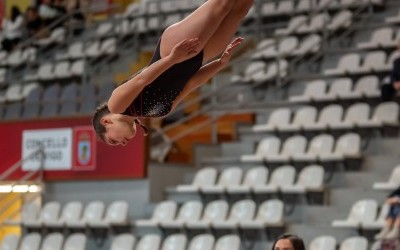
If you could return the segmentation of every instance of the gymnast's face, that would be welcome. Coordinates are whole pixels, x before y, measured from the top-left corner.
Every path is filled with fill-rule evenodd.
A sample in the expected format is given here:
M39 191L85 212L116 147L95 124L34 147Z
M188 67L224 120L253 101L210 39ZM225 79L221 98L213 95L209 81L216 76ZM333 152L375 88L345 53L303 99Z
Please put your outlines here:
M290 240L288 239L282 239L278 240L278 243L277 241L273 250L294 250L293 246Z
M102 121L102 122L106 129L106 131L104 134L104 140L108 145L115 146L119 145L124 146L126 146L131 139L135 136L136 132L136 124L125 120L116 119L112 118L107 118Z

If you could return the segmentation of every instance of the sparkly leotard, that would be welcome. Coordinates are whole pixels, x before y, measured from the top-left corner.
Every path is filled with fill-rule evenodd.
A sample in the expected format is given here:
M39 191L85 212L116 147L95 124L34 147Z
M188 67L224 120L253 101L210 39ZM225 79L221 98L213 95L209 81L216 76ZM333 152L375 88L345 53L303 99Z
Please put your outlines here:
M174 65L163 73L151 83L144 88L141 93L137 96L126 110L122 114L139 117L161 117L166 115L171 111L174 101L181 92L192 76L199 70L202 65L203 55L203 50L199 54L185 61ZM149 64L149 65L161 59L160 52L160 41L159 41L155 52Z

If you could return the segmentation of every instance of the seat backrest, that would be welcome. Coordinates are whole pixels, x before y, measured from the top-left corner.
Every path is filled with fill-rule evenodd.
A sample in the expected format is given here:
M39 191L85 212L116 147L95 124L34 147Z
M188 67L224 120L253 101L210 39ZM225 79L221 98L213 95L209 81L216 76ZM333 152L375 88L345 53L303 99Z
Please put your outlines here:
M370 41L376 43L374 44L378 44L380 42L386 42L391 41L394 33L391 27L384 27L382 28L381 28L374 30L371 36Z
M124 233L116 236L113 240L110 247L110 250L134 250L136 239L134 235L130 233Z
M321 13L314 15L310 22L310 28L315 29L321 29L329 22L330 18L328 14L324 13Z
M333 136L328 134L321 134L319 135L314 137L311 141L307 152L313 154L319 155L328 154L333 152L335 140Z
M325 80L315 80L311 82L306 84L303 94L304 96L313 97L320 96L325 94L327 89L327 84Z
M278 108L271 113L268 120L268 124L272 125L276 125L278 126L282 124L288 124L290 123L291 115L291 110L288 108Z
M178 214L176 219L180 221L186 222L191 221L197 221L200 219L203 207L203 204L199 201L187 201L189 202L185 202L179 210Z
M360 55L357 53L350 53L342 56L339 60L338 64L338 68L343 69L347 69L345 70L352 69L358 69L360 65L361 59Z
M307 140L304 136L298 135L294 135L296 136L289 137L284 143L282 149L281 154L285 155L290 156L298 154L302 154L305 152L307 144Z
M187 243L187 239L186 235L182 234L174 234L166 237L162 244L161 250L185 250L186 248Z
M5 235L0 245L0 249L5 250L17 250L19 245L20 237L16 234L8 234L6 235Z
M260 156L275 155L279 153L280 147L281 142L279 138L274 136L270 136L266 138L261 140L259 143L255 154Z
M305 106L307 107L303 107L296 111L294 118L292 122L293 124L302 125L312 124L315 123L317 116L318 111L317 110L315 107L309 106Z
M253 219L255 215L256 205L254 201L252 200L240 200L233 204L229 215L228 220L239 221L248 221Z
M101 201L92 201L86 205L83 216L86 222L95 222L102 221L104 218L105 208L105 204Z
M27 223L37 221L39 218L40 210L39 212L39 207L37 204L33 203L27 203L23 205L21 215L22 223Z
M306 25L307 23L307 16L303 15L298 15L300 16L295 16L291 18L288 24L287 29L291 31L292 31L296 30L302 26Z
M278 224L282 222L283 222L284 214L284 204L281 200L277 199L271 199L265 201L259 206L256 218L257 221L262 221L268 224Z
M156 206L153 212L152 219L158 221L170 221L174 219L176 214L177 209L177 205L176 202L172 201L163 201Z
M310 244L308 249L311 250L336 250L337 243L336 239L332 236L324 235L325 236L320 236L316 238L313 239Z
M292 166L287 165L285 166L281 166L277 168L272 172L271 179L270 179L268 184L272 184L278 186L289 186L293 185L295 179L296 171L294 167Z
M337 142L335 148L335 152L337 152L345 154L356 154L360 152L361 146L361 139L359 135L355 133L348 133L343 135L337 140Z
M161 239L159 235L155 234L146 234L140 239L136 248L134 249L137 250L158 250L160 247L161 243Z
M355 92L358 93L365 94L372 93L376 92L379 88L379 80L377 76L373 75L368 75L370 76L365 76L360 78L356 83L354 89Z
M389 123L393 123L396 124L399 120L399 105L395 102L386 102L384 103L380 103L375 109L372 119L381 121Z
M46 222L51 222L58 221L59 217L60 219L61 206L59 202L51 201L53 202L46 202L41 211L40 216L41 221Z
M215 245L215 246L214 250L240 250L241 244L239 236L235 235L225 235L218 239Z
M82 233L74 233L70 235L69 235L65 242L63 250L84 250L86 249L86 245L87 239L86 235Z
M357 103L352 105L347 109L346 114L344 120L347 122L353 123L365 121L369 120L370 114L370 107L368 104L364 103Z
M197 186L207 186L214 185L216 182L218 173L217 169L210 167L206 167L202 169L201 169L196 173L192 183L192 185Z
M223 221L226 219L228 212L229 207L228 203L224 200L216 200L211 202L206 205L202 219L202 220L209 221Z
M321 36L317 34L312 34L304 38L299 46L299 50L302 51L306 52L311 51L317 51L320 49L321 45Z
M325 125L337 123L341 122L343 117L343 107L337 104L332 104L327 106L321 110L320 115L318 119L318 123L321 124Z
M397 166L393 169L388 181L390 183L399 184L400 186L400 165Z
M221 174L218 180L217 184L219 185L226 186L235 185L239 185L241 182L243 174L243 169L239 167L229 167L225 169L224 169Z
M385 65L387 58L386 53L383 51L372 51L374 52L369 52L364 58L364 60L363 67L375 69L379 69L383 66Z
M268 179L268 174L269 172L267 168L263 166L258 166L260 167L252 167L251 169L246 172L243 182L244 185L253 186L260 186L265 185Z
M45 236L40 250L61 250L63 245L64 240L64 236L60 233L56 232L55 233L51 233Z
M31 233L24 235L21 240L19 250L39 250L41 241L41 235L38 233Z
M340 245L339 250L367 250L368 248L368 241L365 237L359 236L356 236L345 239Z
M330 26L333 28L345 27L351 23L352 13L351 11L347 10L342 10L333 16L330 23Z
M298 177L297 184L298 184L307 188L312 189L318 189L323 187L324 183L324 169L322 166L318 165L309 165L301 170Z
M82 202L76 201L71 201L64 205L64 207L62 211L61 218L63 221L74 222L80 221L82 216L83 206Z
M124 224L128 223L128 217L129 217L128 213L129 205L127 201L113 201L108 207L106 211L105 219L109 222L112 223L117 223L121 224L122 223Z
M366 222L374 222L376 218L377 214L378 206L376 200L370 199L363 199L365 200L360 200L354 203L349 214L348 219L348 220L365 223Z
M352 80L349 78L339 78L341 79L337 79L332 82L329 89L329 94L337 96L342 96L340 95L351 93L352 91Z
M189 245L188 250L213 250L215 239L213 235L209 234L202 234L194 237L191 241Z
M291 36L281 39L278 46L278 52L281 53L288 53L294 50L298 46L299 42L298 38L294 36Z

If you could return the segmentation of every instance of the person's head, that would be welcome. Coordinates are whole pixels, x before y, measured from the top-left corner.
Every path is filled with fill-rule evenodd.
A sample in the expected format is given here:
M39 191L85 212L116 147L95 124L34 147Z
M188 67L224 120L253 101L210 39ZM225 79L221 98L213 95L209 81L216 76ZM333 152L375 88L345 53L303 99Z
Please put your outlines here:
M25 13L27 20L33 20L37 18L38 18L38 13L37 9L33 6L29 6L26 11Z
M283 234L277 238L273 244L272 249L273 250L305 250L305 248L304 243L302 239L296 235L290 234Z
M136 132L136 124L143 128L145 135L147 135L148 130L139 120L133 117L121 114L114 114L110 112L106 103L105 103L98 106L92 119L92 123L95 131L98 137L103 141L109 145L113 145L114 146L119 145L126 146L129 141L135 136Z
M21 13L20 9L16 6L12 6L11 11L11 20L14 21L15 21L17 17L21 15Z

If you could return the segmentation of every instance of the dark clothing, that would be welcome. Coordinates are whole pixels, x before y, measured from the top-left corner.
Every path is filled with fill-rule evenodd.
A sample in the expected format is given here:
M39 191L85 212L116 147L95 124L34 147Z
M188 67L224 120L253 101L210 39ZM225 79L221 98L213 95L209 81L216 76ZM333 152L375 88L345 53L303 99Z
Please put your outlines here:
M382 101L388 101L392 100L394 96L395 96L397 91L396 90L394 87L394 83L400 81L400 58L396 58L398 59L394 60L392 69L390 77L390 83L388 84L383 84L381 87L381 97Z
M396 203L398 204L394 204L390 205L389 211L387 215L387 218L396 219L400 214L400 204ZM397 197L395 196L400 197L400 185L396 190L392 191L388 196L388 198Z
M396 190L392 191L388 196L388 198L391 198L396 196L400 196L400 185Z
M203 50L199 54L185 61L174 65L163 73L151 83L145 87L141 93L136 97L130 105L122 114L138 117L161 117L167 115L171 110L175 100L183 90L187 83L196 73L202 67L203 54ZM149 64L149 65L161 59L160 52L160 41L159 41L155 52Z

